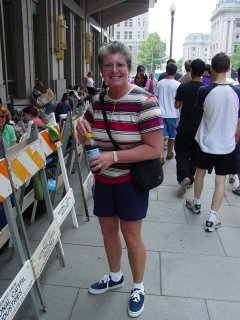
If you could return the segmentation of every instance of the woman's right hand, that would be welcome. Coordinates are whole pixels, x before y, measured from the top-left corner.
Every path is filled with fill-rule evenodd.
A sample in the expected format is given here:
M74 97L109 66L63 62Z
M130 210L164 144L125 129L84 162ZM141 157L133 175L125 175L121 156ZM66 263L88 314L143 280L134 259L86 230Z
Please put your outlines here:
M91 126L89 124L86 120L81 120L79 119L77 123L76 129L78 133L79 134L83 137L85 137L86 133L92 132Z

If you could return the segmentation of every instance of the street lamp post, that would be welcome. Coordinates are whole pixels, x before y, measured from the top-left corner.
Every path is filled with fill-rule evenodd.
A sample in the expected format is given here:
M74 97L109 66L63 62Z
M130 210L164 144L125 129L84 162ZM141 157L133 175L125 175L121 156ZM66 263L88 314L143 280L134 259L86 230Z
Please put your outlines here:
M176 7L173 3L170 8L171 18L171 28L170 43L170 52L169 57L171 60L172 56L172 52L173 40L173 32L174 20L174 16L176 9Z

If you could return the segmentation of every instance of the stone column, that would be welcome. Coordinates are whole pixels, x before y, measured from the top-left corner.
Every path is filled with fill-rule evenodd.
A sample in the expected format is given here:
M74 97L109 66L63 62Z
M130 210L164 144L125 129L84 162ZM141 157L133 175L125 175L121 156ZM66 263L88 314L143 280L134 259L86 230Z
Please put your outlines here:
M233 39L233 19L231 18L229 22L229 27L228 40L229 38L228 44L227 53L231 55L232 53L233 55L234 48L233 50L233 45L231 44L233 44L231 39Z
M19 98L27 98L31 96L32 84L34 83L33 66L32 28L32 19L31 4L31 0L21 0L19 1L15 1L12 7L14 19L13 26L14 30L13 35L14 33L15 54L15 61L13 62L15 66L15 72L16 90L15 95Z
M4 84L3 83L3 64L2 55L2 51L1 40L0 43L0 96L2 100L3 103L7 102L6 101L6 89Z

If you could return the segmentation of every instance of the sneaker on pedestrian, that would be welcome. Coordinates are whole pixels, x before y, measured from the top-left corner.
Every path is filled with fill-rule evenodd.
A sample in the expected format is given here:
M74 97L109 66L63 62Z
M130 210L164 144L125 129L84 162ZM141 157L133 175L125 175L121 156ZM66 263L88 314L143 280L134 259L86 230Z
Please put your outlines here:
M196 214L200 214L201 210L201 204L194 204L193 200L189 199L186 199L186 206L190 209Z
M229 181L228 179L229 183L230 184L234 184L235 180L236 180L234 175L230 174L229 177Z
M169 160L173 159L174 155L174 154L172 151L169 155L168 153L166 159Z
M137 317L143 312L144 308L144 296L145 294L143 290L135 288L131 292L131 296L129 302L128 311L128 315L131 317Z
M221 223L220 221L216 219L214 222L210 221L206 221L206 225L205 230L207 232L212 232L221 227Z
M181 196L185 194L188 186L189 186L190 182L190 180L187 176L186 178L184 178L181 182L177 192L178 197L179 196Z
M240 196L240 186L239 186L233 190L232 189L232 193L234 193L236 195Z
M123 274L119 281L115 282L112 280L110 275L105 275L100 281L95 283L90 286L89 287L89 292L92 294L101 294L106 292L109 290L110 290L122 287L124 284L124 279Z

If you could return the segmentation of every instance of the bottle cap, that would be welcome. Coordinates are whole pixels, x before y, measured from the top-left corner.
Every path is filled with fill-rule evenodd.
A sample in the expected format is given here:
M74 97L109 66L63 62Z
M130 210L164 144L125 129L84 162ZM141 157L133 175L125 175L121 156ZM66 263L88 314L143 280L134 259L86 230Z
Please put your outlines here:
M90 139L92 137L92 133L91 132L87 132L89 133L86 133L85 137L88 139Z

